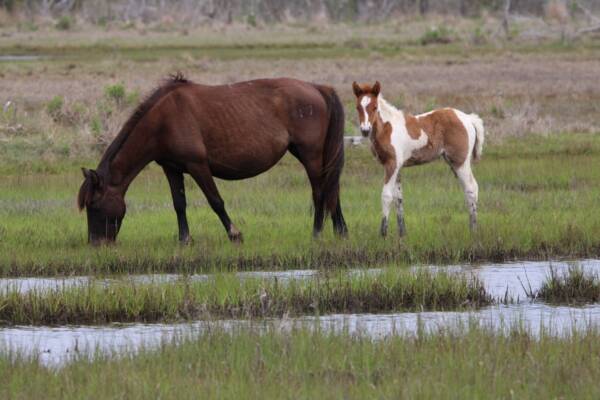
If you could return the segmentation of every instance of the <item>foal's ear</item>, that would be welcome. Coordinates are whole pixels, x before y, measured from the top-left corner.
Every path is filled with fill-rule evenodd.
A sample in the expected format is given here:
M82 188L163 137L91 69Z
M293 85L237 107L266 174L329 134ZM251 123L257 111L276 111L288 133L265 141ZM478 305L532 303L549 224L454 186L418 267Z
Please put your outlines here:
M353 91L356 97L359 97L363 94L362 89L355 80L352 85L353 89Z
M81 167L83 175L86 180L89 179L93 186L96 187L100 186L101 181L100 177L95 170L88 169Z
M379 95L381 87L381 85L379 81L376 81L372 88L372 93L376 98Z

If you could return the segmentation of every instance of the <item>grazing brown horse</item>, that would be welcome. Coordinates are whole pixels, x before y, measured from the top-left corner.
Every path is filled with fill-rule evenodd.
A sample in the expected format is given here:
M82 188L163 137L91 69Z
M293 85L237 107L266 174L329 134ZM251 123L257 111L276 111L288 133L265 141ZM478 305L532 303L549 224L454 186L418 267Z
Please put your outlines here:
M266 171L276 164L288 150L304 165L311 185L314 208L313 234L321 232L326 214L331 213L335 233L342 235L347 233L339 198L339 180L344 161L343 135L344 131L344 111L338 96L332 88L291 79L262 79L221 86L198 85L178 75L173 76L140 104L105 152L96 170L83 169L84 180L78 195L79 209L87 208L88 239L92 244L115 241L126 211L124 196L131 182L146 165L153 161L161 165L168 180L178 221L180 242L189 242L183 174L190 174L202 190L214 212L218 215L230 239L237 242L242 241L242 235L229 218L213 177L230 180L250 178Z

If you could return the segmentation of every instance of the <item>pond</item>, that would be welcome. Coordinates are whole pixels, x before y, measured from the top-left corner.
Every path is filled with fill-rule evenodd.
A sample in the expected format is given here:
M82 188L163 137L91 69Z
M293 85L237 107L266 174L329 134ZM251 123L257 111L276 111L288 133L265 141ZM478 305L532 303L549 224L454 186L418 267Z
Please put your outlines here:
M189 323L167 324L116 324L101 326L84 326L40 327L20 326L0 328L0 348L37 356L44 365L60 366L76 355L88 355L97 352L110 355L117 355L135 351L141 348L153 348L163 343L199 336L207 329L217 327L227 330L250 329L261 331L273 329L285 331L297 327L318 328L382 338L391 335L413 335L420 331L435 331L441 329L459 329L475 323L504 333L518 324L535 335L543 328L554 335L567 335L576 330L583 330L600 325L600 303L582 307L552 306L529 300L524 288L537 290L553 268L557 272L565 271L572 265L578 265L586 271L600 273L600 260L582 260L575 262L528 262L474 266L466 265L442 267L435 266L413 267L464 273L479 277L493 297L502 298L507 295L520 300L516 304L491 306L479 310L458 312L415 312L384 314L339 314L280 319L256 320L197 321ZM0 279L0 288L19 287L21 291L42 290L59 286L70 286L95 282L110 284L114 279L93 280L87 276L59 279L43 278ZM249 272L239 273L240 278L249 277L288 279L309 279L319 274L315 269L271 272ZM157 275L132 276L127 278L135 282L168 282L182 278L178 275ZM210 275L193 275L191 279L203 280L210 279ZM379 270L368 270L375 274ZM362 271L354 270L350 273L357 273Z

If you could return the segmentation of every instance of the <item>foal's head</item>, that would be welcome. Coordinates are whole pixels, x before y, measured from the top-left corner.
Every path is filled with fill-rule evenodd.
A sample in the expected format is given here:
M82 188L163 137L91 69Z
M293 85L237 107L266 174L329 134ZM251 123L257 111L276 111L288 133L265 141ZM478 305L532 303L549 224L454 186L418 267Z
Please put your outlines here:
M78 205L80 210L86 208L88 224L88 241L93 244L98 244L115 241L125 214L126 208L123 194L114 187L108 185L103 176L94 171L83 168L84 181L79 191L78 198Z
M357 100L357 104L356 106L359 118L361 134L366 137L370 134L378 113L378 98L381 86L378 80L374 85L364 84L360 85L356 82L353 83L353 90Z

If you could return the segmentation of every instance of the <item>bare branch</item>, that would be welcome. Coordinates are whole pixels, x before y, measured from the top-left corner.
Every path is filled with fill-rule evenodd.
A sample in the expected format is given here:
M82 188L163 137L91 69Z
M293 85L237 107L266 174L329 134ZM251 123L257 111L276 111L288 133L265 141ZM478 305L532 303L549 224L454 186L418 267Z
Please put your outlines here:
M575 0L574 3L589 19L596 23L600 22L600 17L595 16L591 11L583 6L579 1Z
M585 28L580 29L576 32L575 36L579 36L582 35L596 32L600 31L600 24L597 25Z

